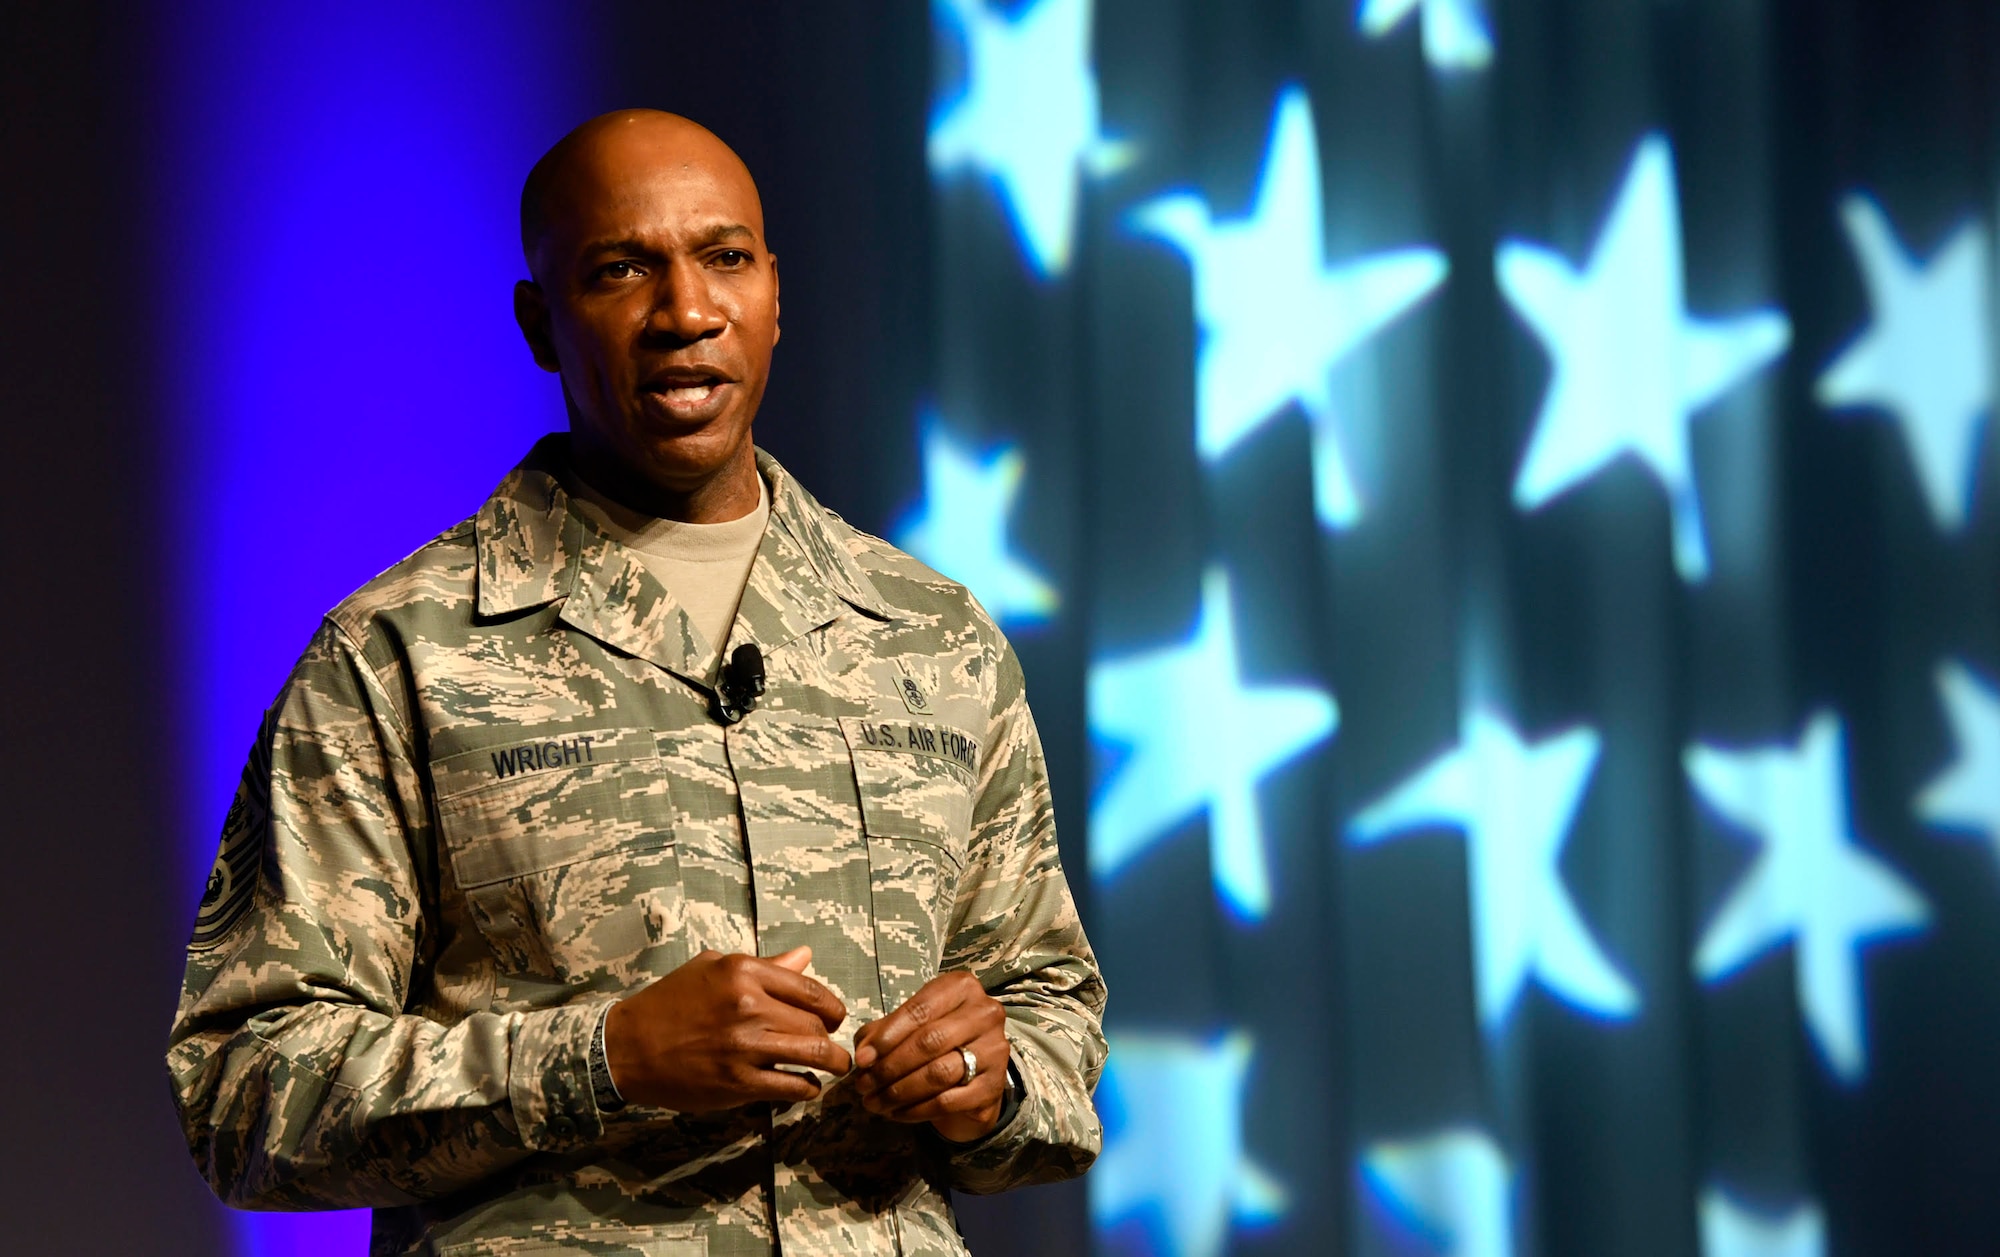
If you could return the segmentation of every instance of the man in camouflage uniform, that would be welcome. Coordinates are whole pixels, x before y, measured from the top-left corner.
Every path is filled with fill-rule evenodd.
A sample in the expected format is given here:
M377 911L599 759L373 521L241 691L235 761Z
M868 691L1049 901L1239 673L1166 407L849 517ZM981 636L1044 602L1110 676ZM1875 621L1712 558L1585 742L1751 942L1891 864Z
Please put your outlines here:
M328 615L265 719L227 823L193 938L168 1060L189 1146L219 1196L250 1208L375 1207L373 1254L962 1254L948 1197L1079 1175L1101 1145L1089 1095L1104 1061L1102 983L1060 870L1043 761L1013 650L965 590L826 511L748 438L777 329L777 276L750 176L720 141L682 118L635 110L588 122L540 162L524 195L524 238L534 279L517 289L517 313L539 363L562 374L572 433L540 442L478 512L366 586ZM574 500L576 476L660 517L713 522L769 508L724 651L703 638L672 591ZM762 698L720 661L747 643L762 652Z

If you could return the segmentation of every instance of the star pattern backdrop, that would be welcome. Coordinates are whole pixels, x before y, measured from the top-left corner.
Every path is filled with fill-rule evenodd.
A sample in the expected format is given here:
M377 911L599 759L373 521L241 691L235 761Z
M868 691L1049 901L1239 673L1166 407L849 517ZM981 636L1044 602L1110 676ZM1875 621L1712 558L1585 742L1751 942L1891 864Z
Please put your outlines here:
M1066 765L1069 863L1113 987L1106 1154L1087 1184L1093 1250L1110 1257L1285 1253L1747 1257L1987 1251L2000 1219L1981 1165L2000 1130L2000 995L2000 484L1993 467L1997 22L1974 6L1611 0L1171 0L938 0L930 145L935 400L904 421L923 476L896 536L976 592L1022 645L1043 727L1080 715L1089 743Z

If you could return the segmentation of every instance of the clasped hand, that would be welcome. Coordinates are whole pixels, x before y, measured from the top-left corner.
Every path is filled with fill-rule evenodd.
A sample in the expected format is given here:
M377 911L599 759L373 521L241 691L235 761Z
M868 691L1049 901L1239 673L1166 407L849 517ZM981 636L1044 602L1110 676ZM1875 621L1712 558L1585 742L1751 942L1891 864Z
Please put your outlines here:
M839 1076L849 1074L865 1109L894 1121L931 1124L944 1138L965 1143L991 1131L1003 1107L1009 1059L1004 1010L968 972L947 973L934 978L894 1012L860 1029L852 1056L830 1037L846 1018L845 1005L824 985L805 975L811 949L801 946L769 959L707 951L612 1007L605 1028L606 1053L617 1087L631 1102L691 1112L715 1111L761 1100L789 1103L816 1098L821 1086L799 1066ZM977 1073L968 1084L962 1047L975 1055Z

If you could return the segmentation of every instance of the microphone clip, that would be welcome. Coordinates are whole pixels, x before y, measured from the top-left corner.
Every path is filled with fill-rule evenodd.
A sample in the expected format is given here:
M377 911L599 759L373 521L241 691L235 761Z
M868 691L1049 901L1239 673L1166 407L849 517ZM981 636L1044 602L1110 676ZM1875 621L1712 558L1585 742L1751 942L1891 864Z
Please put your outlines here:
M753 709L766 690L765 666L761 650L753 643L742 643L737 646L730 659L721 669L711 709L716 719L725 726L738 723Z

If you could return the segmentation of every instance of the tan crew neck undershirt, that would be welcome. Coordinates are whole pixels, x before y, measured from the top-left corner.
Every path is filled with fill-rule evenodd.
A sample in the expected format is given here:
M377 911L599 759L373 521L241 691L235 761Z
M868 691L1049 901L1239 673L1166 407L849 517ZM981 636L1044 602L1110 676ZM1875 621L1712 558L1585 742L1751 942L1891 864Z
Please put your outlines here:
M565 479L579 510L596 526L614 540L636 552L641 562L679 602L707 647L704 675L712 677L734 620L769 519L769 495L761 473L758 477L759 499L755 509L739 519L711 524L695 524L657 518L632 511L602 494L572 471Z

